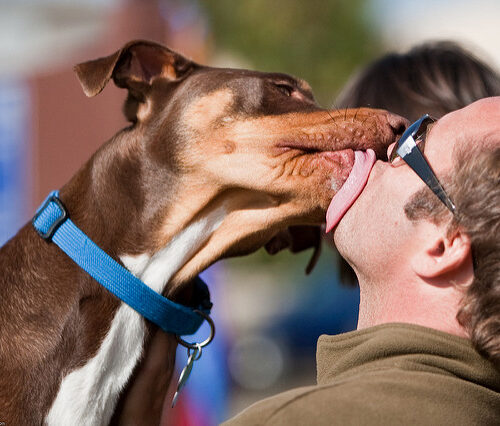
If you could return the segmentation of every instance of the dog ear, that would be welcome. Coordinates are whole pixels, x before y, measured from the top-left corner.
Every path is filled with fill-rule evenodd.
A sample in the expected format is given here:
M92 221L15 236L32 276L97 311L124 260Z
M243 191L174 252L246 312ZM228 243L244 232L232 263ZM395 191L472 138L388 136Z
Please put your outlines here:
M100 93L112 77L117 87L126 88L136 97L145 97L153 81L157 78L163 78L170 81L174 81L182 76L194 63L181 55L159 44L153 42L140 40L130 42L111 55L82 63L78 64L74 68L84 92L89 98Z
M270 254L275 254L284 249L288 248L293 254L310 248L314 249L311 259L310 259L306 268L306 274L308 274L312 271L318 260L321 252L321 230L319 226L291 226L285 230L281 231L270 240L265 246L266 251Z

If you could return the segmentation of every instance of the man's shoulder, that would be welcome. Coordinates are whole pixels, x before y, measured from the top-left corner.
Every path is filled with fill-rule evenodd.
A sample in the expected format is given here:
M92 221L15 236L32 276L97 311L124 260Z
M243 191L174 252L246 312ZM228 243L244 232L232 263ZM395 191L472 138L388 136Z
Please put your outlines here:
M300 417L296 417L294 413L304 413L312 409L311 400L315 401L315 406L318 401L317 398L323 395L327 389L330 390L332 386L310 386L293 389L263 400L256 403L249 407L237 416L222 425L233 426L244 425L246 426L292 424L300 424ZM291 418L295 418L292 423ZM330 391L327 395L331 396Z
M237 416L223 425L229 426L286 425L336 425L363 424L361 419L372 411L371 405L365 403L380 392L368 385L367 377L352 377L346 380L327 385L303 387L291 390L263 400L252 405Z
M469 402L464 400L463 389L455 377L437 377L427 372L412 372L395 369L382 369L357 376L353 376L325 385L298 388L266 399L253 405L225 424L227 426L288 425L370 425L413 424L415 425L440 424L468 425L473 424L494 425L500 414L498 410L499 394L486 397L480 393L473 397L467 392Z

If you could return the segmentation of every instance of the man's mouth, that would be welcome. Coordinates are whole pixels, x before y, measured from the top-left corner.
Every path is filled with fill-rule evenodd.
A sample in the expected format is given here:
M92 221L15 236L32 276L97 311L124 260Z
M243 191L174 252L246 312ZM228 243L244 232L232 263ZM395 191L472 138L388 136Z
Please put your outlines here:
M354 164L347 178L342 186L332 199L328 208L326 216L326 232L330 232L339 222L358 197L365 186L376 159L375 153L371 148L366 151L355 151L354 154L355 155Z

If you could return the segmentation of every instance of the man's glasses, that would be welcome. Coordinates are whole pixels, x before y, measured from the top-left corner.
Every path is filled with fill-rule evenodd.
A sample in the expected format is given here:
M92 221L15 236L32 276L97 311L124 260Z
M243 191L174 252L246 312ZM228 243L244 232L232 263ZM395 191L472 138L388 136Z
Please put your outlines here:
M429 165L423 154L428 126L436 121L426 114L409 126L395 145L389 157L389 161L394 165L401 159L408 164L413 171L418 175L454 215L456 207L447 194Z

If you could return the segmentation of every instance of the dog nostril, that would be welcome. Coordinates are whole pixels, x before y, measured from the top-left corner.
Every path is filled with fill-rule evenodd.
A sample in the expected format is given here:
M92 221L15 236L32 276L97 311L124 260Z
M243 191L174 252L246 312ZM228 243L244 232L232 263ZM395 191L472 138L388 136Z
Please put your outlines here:
M390 113L388 113L387 118L388 123L390 126L394 134L396 140L400 138L406 129L410 124L410 122L406 119L396 114Z

